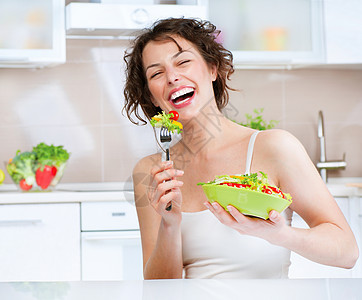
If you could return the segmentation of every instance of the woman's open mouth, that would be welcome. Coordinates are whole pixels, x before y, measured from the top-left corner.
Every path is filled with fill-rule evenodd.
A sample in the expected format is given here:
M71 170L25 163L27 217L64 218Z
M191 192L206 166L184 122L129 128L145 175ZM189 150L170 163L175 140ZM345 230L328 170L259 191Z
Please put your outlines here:
M191 102L194 97L195 93L195 89L191 87L184 87L172 93L169 100L174 107L177 108L181 108L187 105Z

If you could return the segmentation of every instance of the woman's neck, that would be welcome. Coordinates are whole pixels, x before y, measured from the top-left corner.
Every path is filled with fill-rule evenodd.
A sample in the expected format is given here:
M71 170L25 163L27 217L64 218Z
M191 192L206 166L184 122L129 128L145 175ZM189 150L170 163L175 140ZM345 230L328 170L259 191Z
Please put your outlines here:
M183 146L187 149L190 154L195 154L210 148L214 145L216 146L219 140L226 137L224 136L230 127L230 121L218 110L216 106L211 106L204 109L194 118L184 125L182 136L182 142Z

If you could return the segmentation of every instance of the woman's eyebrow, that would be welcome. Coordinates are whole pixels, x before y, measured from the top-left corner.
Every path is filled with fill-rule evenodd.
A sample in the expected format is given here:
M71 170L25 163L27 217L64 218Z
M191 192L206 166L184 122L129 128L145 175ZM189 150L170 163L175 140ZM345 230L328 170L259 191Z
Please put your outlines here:
M191 51L187 50L185 50L181 49L181 50L177 52L177 53L172 56L172 59L176 59L179 55L185 52L193 53ZM153 64L152 64L148 66L147 66L145 71L147 72L148 69L153 67L157 67L160 66L160 63L155 63Z

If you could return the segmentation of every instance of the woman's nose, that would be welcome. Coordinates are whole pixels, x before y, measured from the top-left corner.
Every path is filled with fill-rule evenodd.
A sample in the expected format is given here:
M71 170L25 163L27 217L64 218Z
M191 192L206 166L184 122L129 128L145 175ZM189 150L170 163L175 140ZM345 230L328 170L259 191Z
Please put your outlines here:
M179 76L177 72L176 73L174 69L170 69L172 70L167 71L167 76L168 84L173 84L173 83L178 81L179 80Z

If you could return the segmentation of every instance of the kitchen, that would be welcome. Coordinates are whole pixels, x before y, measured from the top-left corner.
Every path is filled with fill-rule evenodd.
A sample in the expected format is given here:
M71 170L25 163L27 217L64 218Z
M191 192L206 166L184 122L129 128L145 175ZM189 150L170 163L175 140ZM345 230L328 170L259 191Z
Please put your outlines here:
M104 208L119 217L125 211L132 216L134 206L129 192L132 188L131 173L136 162L142 157L159 150L150 126L134 126L121 114L124 78L122 58L124 50L130 45L127 36L116 39L111 36L94 37L90 32L74 35L64 31L66 61L42 68L12 68L8 65L0 70L1 105L7 108L0 111L0 129L1 143L0 156L5 163L19 149L24 151L43 141L64 146L72 154L58 189L69 190L66 197L58 193L18 193L6 191L15 187L8 175L1 187L1 204L19 205L66 202L74 218L70 225L80 233L73 236L72 244L81 243L80 239L93 232L127 231L132 234L137 232L137 224L117 224L113 228L104 223L100 224L80 225L79 214L101 212L97 205L125 203L125 207ZM226 113L231 120L244 121L246 113L250 113L256 108L264 108L263 115L266 120L278 119L277 128L288 130L302 142L315 165L320 161L319 141L317 131L319 110L323 111L324 118L327 160L341 160L345 152L346 169L328 170L329 185L347 216L357 214L353 220L356 231L360 230L358 216L361 191L357 187L345 185L361 182L362 172L362 126L360 115L362 108L362 91L360 83L362 79L362 42L356 37L361 36L361 26L353 22L347 22L360 12L361 7L358 1L350 1L349 5L336 0L324 3L328 9L320 20L325 25L321 31L315 53L300 57L293 61L291 57L275 57L274 51L235 51L238 68L232 77L231 86L239 91L231 92L231 101ZM64 277L46 277L46 267L41 277L21 277L15 272L13 277L6 280L76 280L87 279L81 272L81 260L87 256L78 249L68 256L74 258L73 269ZM303 267L309 271L314 268L314 277L361 277L361 271L356 265L355 270L322 270L314 266ZM294 269L295 277L303 277L307 274ZM340 17L340 22L336 25L330 19ZM120 240L107 240L106 244L119 243ZM9 249L1 253L2 258L9 254ZM30 220L37 220L42 217L36 216ZM66 1L67 6L72 3L77 1ZM4 210L4 214L8 217L10 212ZM90 220L99 219L91 215ZM87 2L78 0L79 5ZM10 240L5 238L2 244ZM112 277L115 281L121 277ZM39 211L34 207L35 214Z

